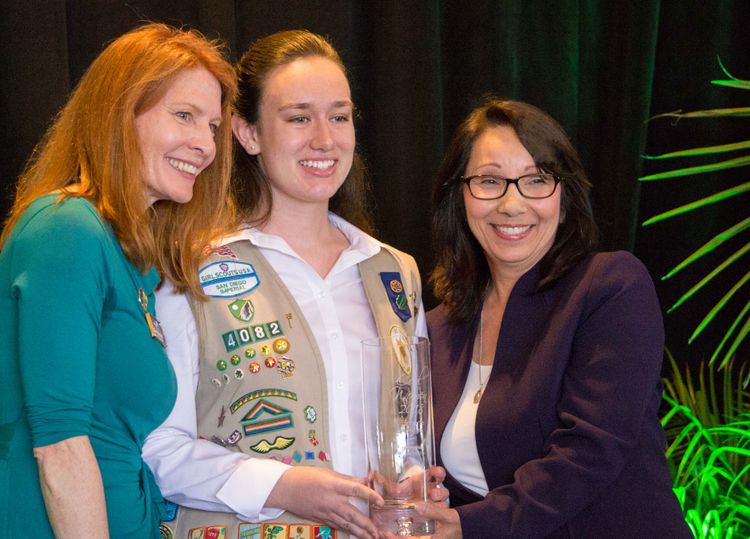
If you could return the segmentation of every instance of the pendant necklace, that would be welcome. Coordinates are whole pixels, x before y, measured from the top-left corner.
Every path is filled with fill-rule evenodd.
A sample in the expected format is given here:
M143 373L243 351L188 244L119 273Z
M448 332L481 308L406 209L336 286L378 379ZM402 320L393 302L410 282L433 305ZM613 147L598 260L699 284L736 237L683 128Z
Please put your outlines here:
M482 378L482 373L483 335L483 308L480 313L479 336L479 344L478 371L479 387L474 396L473 401L476 404L478 404L483 396L484 384L485 383Z

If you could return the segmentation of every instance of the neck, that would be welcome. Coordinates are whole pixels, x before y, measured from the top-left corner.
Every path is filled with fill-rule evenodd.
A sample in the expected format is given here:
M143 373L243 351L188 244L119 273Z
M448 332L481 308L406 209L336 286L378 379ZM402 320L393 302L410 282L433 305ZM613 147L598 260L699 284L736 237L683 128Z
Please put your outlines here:
M297 255L310 265L322 278L326 277L335 264L341 253L350 245L347 237L328 220L327 206L299 212L274 210L266 223L260 227L262 231L282 237Z

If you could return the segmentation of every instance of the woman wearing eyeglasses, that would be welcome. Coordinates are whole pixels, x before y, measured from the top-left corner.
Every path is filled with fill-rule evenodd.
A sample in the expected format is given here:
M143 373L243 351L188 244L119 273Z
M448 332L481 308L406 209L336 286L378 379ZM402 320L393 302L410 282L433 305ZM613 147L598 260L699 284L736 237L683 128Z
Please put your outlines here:
M421 510L439 520L437 538L560 537L691 537L672 489L664 454L665 439L657 414L661 398L660 374L664 337L660 309L651 279L643 265L628 252L594 253L597 233L589 198L590 185L578 156L561 127L541 110L522 102L491 99L470 114L455 134L438 175L433 229L438 263L431 278L441 305L427 315L431 339L435 419L440 462L447 470L452 508L425 507Z

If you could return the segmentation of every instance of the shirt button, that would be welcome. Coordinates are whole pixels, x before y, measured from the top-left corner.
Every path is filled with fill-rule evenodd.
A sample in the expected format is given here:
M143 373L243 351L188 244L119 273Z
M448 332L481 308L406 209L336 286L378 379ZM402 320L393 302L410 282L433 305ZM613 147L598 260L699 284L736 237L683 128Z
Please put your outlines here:
M340 382L337 382L336 386L338 389L342 389L344 386L344 382L342 381L338 381Z
M338 339L339 335L338 333L333 333L330 335L331 339Z

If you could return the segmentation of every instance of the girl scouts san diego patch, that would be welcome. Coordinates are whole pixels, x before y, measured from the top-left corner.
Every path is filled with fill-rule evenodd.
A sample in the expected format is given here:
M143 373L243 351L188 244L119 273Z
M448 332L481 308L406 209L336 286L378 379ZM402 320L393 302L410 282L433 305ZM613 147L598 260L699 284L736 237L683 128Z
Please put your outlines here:
M199 278L203 291L207 296L216 298L237 296L248 293L259 286L260 282L254 267L248 263L236 261L221 261L209 264L199 270Z

